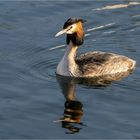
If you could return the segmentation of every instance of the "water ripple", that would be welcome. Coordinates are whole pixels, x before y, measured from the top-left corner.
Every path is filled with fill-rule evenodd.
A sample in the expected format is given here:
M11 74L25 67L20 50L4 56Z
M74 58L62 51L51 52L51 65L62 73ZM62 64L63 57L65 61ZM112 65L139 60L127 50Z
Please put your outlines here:
M110 23L96 27L88 29L87 28L87 32L90 32L95 30L102 29L108 27L109 27L115 24L115 22L111 23Z
M37 61L32 62L30 65L30 71L33 76L42 80L45 80L50 82L54 82L55 80L55 71L57 63L57 62L55 58L51 58L46 60L41 60L41 59Z
M54 47L50 48L49 49L49 50L53 50L65 47L67 45L64 44L62 45L58 45Z
M95 11L107 10L118 9L122 8L126 8L132 5L139 5L140 3L140 2L130 2L127 4L120 4L112 5L108 5L100 8L92 9Z

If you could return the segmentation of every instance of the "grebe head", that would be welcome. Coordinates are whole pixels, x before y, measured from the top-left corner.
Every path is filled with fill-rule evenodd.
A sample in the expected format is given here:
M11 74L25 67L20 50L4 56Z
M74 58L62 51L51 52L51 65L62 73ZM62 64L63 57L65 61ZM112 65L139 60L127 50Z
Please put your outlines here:
M73 44L74 45L78 46L83 44L84 38L83 22L84 24L85 20L82 19L70 18L64 23L63 29L64 30L62 30L55 35L56 37L61 35L65 33L67 34L67 44L71 43L70 42L70 40Z

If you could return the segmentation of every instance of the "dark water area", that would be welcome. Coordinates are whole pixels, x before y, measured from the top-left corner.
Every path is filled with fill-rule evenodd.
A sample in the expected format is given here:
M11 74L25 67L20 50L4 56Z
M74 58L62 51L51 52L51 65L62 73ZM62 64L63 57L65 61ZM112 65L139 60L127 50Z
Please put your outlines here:
M139 49L140 45L140 3L138 0L137 2L125 0L115 1L100 1L97 0L93 1L0 1L0 138L26 139L35 138L67 138L71 139L78 138L101 138L112 139L119 138L140 139L140 62L140 53ZM110 52L125 55L136 60L137 64L136 69L127 77L119 81L116 81L106 86L88 86L83 84L79 84L70 80L59 80L56 76L55 72L57 65L64 53L65 47L65 36L57 38L54 37L57 32L61 29L64 23L69 17L78 17L88 20L84 25L86 35L84 44L79 49L79 53L82 53L96 50ZM78 102L73 102L75 110L78 105L78 111L80 114L77 119L79 123L68 123L63 121L65 113L68 116L67 112L70 104L65 102L67 98L75 98ZM109 5L117 5L112 7ZM66 93L70 93L71 97Z

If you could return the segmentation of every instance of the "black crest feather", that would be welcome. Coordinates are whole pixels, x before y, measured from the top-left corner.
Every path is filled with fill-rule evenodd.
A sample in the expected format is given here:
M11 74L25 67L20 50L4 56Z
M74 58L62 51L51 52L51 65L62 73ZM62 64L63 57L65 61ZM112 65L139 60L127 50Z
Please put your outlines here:
M64 29L73 24L78 22L82 22L82 23L86 22L86 20L74 18L69 18L64 24L63 29Z

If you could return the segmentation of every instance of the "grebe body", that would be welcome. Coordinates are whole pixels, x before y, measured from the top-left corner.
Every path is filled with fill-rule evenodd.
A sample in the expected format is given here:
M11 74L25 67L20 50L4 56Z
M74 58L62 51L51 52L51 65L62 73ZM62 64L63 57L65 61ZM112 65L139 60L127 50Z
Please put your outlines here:
M83 44L84 38L84 34L83 25L82 25L84 21L81 19L69 18L65 23L62 31L58 32L56 35L56 37L62 34L66 33L67 35L67 45L68 45L64 54L64 55L58 65L57 68L56 72L58 75L76 77L93 77L97 76L110 75L125 72L132 71L135 67L136 61L125 56L112 53L96 51L90 52L88 52L79 56L77 56L77 50L79 47L79 46Z

